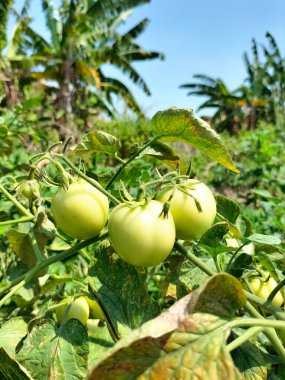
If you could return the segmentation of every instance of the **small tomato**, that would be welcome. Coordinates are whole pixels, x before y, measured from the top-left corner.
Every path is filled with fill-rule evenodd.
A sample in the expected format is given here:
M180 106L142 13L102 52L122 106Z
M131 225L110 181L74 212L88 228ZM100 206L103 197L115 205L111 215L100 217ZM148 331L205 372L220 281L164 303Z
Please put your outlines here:
M65 322L66 322L73 318L78 319L85 326L89 317L89 308L88 303L85 298L85 297L81 296L72 302L69 310L66 316ZM57 320L60 324L63 319L65 312L66 308L68 307L68 303L66 303L56 308L56 314Z
M18 190L21 195L26 198L32 201L33 200L40 197L40 187L37 181L35 180L28 180L26 181L21 183Z

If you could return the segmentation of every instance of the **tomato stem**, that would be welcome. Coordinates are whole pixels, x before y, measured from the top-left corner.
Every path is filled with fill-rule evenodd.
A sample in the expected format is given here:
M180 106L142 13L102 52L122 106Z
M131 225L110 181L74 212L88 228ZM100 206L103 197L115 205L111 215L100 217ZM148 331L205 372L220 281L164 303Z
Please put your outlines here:
M216 273L210 269L202 260L197 257L191 252L186 249L176 241L174 245L174 248L180 253L184 256L190 261L198 267L204 272L210 276L214 275Z
M3 185L0 184L0 190L6 197L7 198L19 209L22 213L23 214L29 217L33 217L33 215L13 196L5 189Z
M282 321L273 320L269 319L264 319L261 315L260 318L236 318L230 322L229 321L229 325L233 328L238 327L256 327L258 326L268 328L281 329L285 329L285 323Z
M259 327L253 327L247 330L246 331L246 332L237 338L227 345L227 351L230 352L231 352L243 344L247 342L250 338L254 336L265 329L264 328L264 327L257 326Z
M0 222L0 226L10 225L14 224L18 224L28 222L33 220L35 218L32 216L30 217L25 217L12 220L8 220L6 221Z
M285 321L285 312L275 306L270 302L266 301L259 297L251 293L244 290L244 292L247 298L250 302L252 302L265 309L275 316L276 319L280 320Z
M75 245L69 249L62 252L42 261L24 275L19 277L14 280L9 284L0 289L0 294L2 294L14 287L18 284L24 282L23 286L29 282L41 271L45 268L54 263L65 259L74 254L79 252L82 249L86 247L102 240L109 235L107 232L102 232L95 237L81 242ZM0 302L1 306L3 303L3 299L8 300L14 293L10 294L9 292ZM11 296L7 297L9 293Z
M17 291L26 285L26 280L24 279L21 281L13 287L12 288L8 294L0 300L0 308L4 305L6 301L10 299Z
M120 204L121 202L108 191L101 186L98 182L91 178L87 176L78 169L77 168L67 157L61 154L54 153L54 156L59 158L63 160L72 170L82 178L84 179L100 191L105 195L115 204Z
M241 245L233 254L230 259L226 268L226 272L228 272L229 274L232 264L233 261L237 255L246 244L247 243L245 243Z
M279 355L284 363L285 363L285 349L276 332L274 329L266 327L264 331L264 333L267 337L276 351ZM245 306L246 306L246 308L250 314L254 317L258 319L263 319L263 318L249 301L248 300ZM283 329L284 327L284 322L282 322L283 324ZM275 322L279 322L281 321L277 321Z
M126 167L128 165L142 152L155 141L161 136L157 136L147 142L132 155L128 160L123 163L122 164L106 186L106 189L107 191L116 180L120 175Z

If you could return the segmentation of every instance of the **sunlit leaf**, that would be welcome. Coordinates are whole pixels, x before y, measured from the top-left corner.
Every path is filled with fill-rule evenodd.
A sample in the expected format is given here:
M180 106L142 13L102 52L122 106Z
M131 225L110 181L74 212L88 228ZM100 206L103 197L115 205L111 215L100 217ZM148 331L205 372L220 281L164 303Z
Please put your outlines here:
M53 320L45 319L39 319L30 326L30 331L23 343L23 345L17 356L18 361L27 368L35 380L49 379L74 378L81 380L86 379L87 371L88 347L88 338L86 330L82 324L77 319L72 319L62 326L58 328Z
M233 163L230 155L220 137L204 120L196 116L191 109L183 109L171 108L164 111L157 112L153 117L151 121L152 128L156 134L162 137L169 137L175 140L179 140L193 145L195 148L200 150L205 154L222 165L236 173L240 173Z
M269 235L265 235L256 233L247 237L246 240L256 243L260 244L271 245L279 245L281 244L281 240L278 237Z
M217 212L225 219L229 222L234 224L236 220L239 215L240 211L240 208L238 204L234 201L224 196L220 195L219 194L216 198L217 204Z
M82 156L91 155L97 152L103 152L111 155L115 155L118 150L120 146L120 141L114 136L105 132L101 131L94 130L87 133L83 138L81 142L72 149L74 155L82 157Z
M0 374L3 380L36 380L31 377L26 369L15 360L9 356L9 354L2 348L0 348Z
M228 318L234 315L236 309L245 303L242 288L238 280L227 274L220 274L209 279L203 287L179 301L155 319L149 321L117 343L93 369L88 380L110 379L115 380L134 380L139 378L143 380L162 379L186 379L191 378L195 379L208 380L210 373L211 379L224 379L226 374L228 380L241 380L242 376L235 367L225 345L230 332L226 320L206 312L217 313L221 316Z
M179 160L179 156L177 156L173 149L168 146L160 141L154 141L156 142L152 143L150 147L143 151L143 155L145 155L153 157L160 160L171 161L175 161Z
M20 341L27 333L27 322L22 318L24 317L17 317L9 320L5 323L2 326L0 330L0 347L4 348L7 353L12 357L14 358L15 356L15 350L17 345Z

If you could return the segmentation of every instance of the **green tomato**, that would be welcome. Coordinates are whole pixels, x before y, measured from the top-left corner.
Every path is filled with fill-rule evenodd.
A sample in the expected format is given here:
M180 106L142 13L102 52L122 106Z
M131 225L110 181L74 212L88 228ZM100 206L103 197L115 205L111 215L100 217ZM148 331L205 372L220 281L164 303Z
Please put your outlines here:
M101 308L96 300L92 300L88 297L85 297L87 302L89 306L90 312L91 317L95 319L105 320L105 317L103 313Z
M265 300L267 300L269 296L272 291L277 285L276 281L271 277L265 282L261 280L263 279L255 278L249 281L249 283L252 290L254 294L261 298ZM276 295L272 301L272 304L277 307L281 307L283 303L283 298L280 291L276 294Z
M91 335L95 334L98 331L100 319L88 319L87 322L87 326L88 334Z
M182 184L174 191L174 195L170 202L170 208L175 224L177 238L185 240L199 239L211 226L214 220L216 213L216 204L215 199L211 191L205 184L193 179L189 179ZM162 202L167 202L171 196L173 188L168 186L158 194L157 199ZM201 210L197 206L195 200L199 203Z
M33 200L39 197L40 197L40 187L37 181L35 180L28 180L20 184L19 189L19 193L26 198L30 200Z
M78 319L85 326L89 317L89 308L88 303L85 298L86 297L80 296L82 297L77 298L71 305L66 317L65 322L66 322L73 318ZM68 303L65 304L60 306L56 308L56 314L57 320L60 324L63 319L65 312L66 308L68 307Z
M172 249L175 241L175 227L171 212L165 217L162 213L164 205L160 202L155 200L151 200L144 205L138 204L121 204L115 207L111 213L108 226L110 239L115 250L121 258L131 265L138 266L153 266L159 264L168 256Z
M52 200L52 212L57 226L66 234L76 239L83 240L91 238L97 235L104 227L107 221L109 207L108 198L93 186L82 179L70 184L68 190L61 188L55 195Z

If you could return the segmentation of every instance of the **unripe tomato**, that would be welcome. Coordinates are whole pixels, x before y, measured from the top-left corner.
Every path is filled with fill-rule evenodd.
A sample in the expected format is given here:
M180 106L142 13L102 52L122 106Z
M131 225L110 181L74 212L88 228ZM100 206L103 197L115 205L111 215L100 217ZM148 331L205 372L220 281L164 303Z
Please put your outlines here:
M174 220L176 228L176 232L177 238L185 240L199 239L209 228L213 223L216 213L216 204L215 199L210 189L205 184L193 179L189 179L178 187L175 191L173 197L170 202L170 210ZM162 202L167 202L172 192L172 187L167 187L158 194L157 199ZM195 199L199 203L201 210L197 206Z
M82 179L70 184L68 190L61 188L55 195L52 200L52 211L56 224L63 232L72 237L81 240L89 239L97 235L104 227L107 221L109 207L108 198L93 186Z
M175 225L170 211L166 217L162 213L164 206L160 201L152 200L143 205L137 204L132 205L126 204L121 204L114 208L110 216L108 228L111 242L115 250L121 258L130 264L136 266L153 266L159 264L168 256L172 249L175 241Z
M267 299L272 291L277 285L276 281L271 277L265 282L258 278L256 278L249 280L249 283L252 290L255 295L265 300L267 300ZM280 291L276 294L276 295L272 301L272 304L277 307L281 307L283 303L283 298Z
M33 200L39 197L40 195L40 187L37 181L35 180L28 180L20 184L19 189L19 193L26 198L30 200Z
M87 302L89 306L90 312L90 316L95 319L105 320L105 317L103 313L101 308L96 300L92 300L88 297L85 297Z
M66 317L65 322L73 318L78 319L85 326L89 317L89 308L88 303L85 298L86 297L80 296L82 297L77 298L71 305ZM56 308L56 314L57 320L60 324L63 319L65 312L65 311L69 304L65 304Z
M98 331L100 319L88 319L87 322L87 326L88 334L91 335L95 334Z

